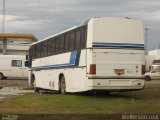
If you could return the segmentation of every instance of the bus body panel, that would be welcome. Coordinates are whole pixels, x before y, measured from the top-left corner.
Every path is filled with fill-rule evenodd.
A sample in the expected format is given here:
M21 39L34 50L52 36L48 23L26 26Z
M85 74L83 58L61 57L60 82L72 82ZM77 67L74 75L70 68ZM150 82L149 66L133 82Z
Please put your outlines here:
M58 83L59 85L58 81L59 83L59 78L58 78L60 73L63 73L65 77L66 87L66 91L69 92L76 92L85 91L87 90L86 86L87 86L85 74L86 74L85 68L67 68L67 70L65 69L55 69L47 70L43 71L43 70L38 71L34 71L33 74L34 74L36 78L34 79L39 80L36 83L36 87L46 89L53 90L57 90L57 91L59 90Z
M91 19L89 23L88 22L88 27L90 34L90 36L88 36L88 38L90 40L86 41L91 43L87 45L89 46L93 44L92 43L96 42L107 43L123 43L140 44L144 44L144 37L143 24L141 21L133 19L119 18L102 18L104 19L98 18L94 18L96 19Z
M76 56L75 59L76 61L76 57L79 57L79 61L77 66L73 65L68 65L71 59L73 54L70 52L55 56L46 57L38 59L35 59L32 64L33 64L32 70L35 77L36 83L36 87L41 88L53 90L59 90L58 84L59 80L59 77L61 73L65 76L66 86L66 91L69 92L73 92L86 91L87 82L86 71L86 50L81 50L80 53L81 54L80 56ZM73 52L77 52L79 51L75 51Z
M144 88L144 80L140 79L104 79L100 78L102 79L89 79L88 82L88 90L101 90L116 91L120 91L135 90L140 90Z

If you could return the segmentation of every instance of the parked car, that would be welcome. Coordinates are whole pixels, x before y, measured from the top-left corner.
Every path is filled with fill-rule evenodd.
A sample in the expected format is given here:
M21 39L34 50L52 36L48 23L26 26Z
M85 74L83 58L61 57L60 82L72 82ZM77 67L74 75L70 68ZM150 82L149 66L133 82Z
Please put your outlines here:
M160 81L160 69L153 69L153 70L145 74L145 78L147 82L148 81L155 79L159 79Z

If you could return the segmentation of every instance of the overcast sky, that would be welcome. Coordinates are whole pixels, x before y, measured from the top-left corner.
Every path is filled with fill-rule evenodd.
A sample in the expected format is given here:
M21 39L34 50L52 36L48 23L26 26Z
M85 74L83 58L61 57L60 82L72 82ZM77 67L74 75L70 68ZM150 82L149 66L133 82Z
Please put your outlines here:
M5 32L22 33L30 33L34 34L37 38L42 39L49 36L66 29L76 25L82 24L82 23L90 18L95 17L107 16L110 17L129 17L138 19L143 20L146 27L146 23L148 27L147 38L147 49L154 49L160 47L160 0L6 0L6 21ZM1 16L3 15L3 0L0 0L0 32L2 32L2 20Z

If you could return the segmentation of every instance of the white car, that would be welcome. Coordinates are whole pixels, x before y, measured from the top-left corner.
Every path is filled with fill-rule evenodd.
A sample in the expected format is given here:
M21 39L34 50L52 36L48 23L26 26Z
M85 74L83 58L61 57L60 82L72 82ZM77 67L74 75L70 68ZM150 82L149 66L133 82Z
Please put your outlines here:
M156 80L160 80L160 69L153 69L152 71L145 74L145 78L147 82L148 81L155 79Z

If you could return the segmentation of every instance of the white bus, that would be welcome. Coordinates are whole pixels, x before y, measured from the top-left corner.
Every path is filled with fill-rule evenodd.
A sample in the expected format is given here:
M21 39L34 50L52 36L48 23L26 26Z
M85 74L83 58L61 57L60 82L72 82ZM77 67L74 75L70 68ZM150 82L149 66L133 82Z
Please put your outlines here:
M119 91L140 90L144 88L145 59L144 42L144 38L143 23L138 20L127 18L121 18L104 17L100 18L95 18L91 19L83 24L82 26L74 27L45 39L37 42L32 45L29 50L29 61L28 61L32 74L32 81L34 81L36 90L42 89L53 90L58 91L63 94L67 92L99 91L99 90L112 91Z

